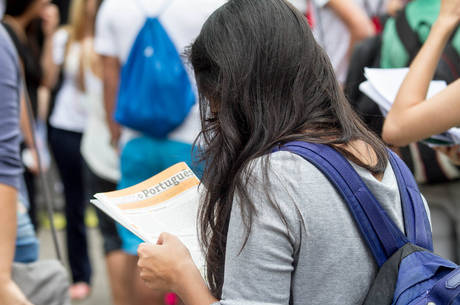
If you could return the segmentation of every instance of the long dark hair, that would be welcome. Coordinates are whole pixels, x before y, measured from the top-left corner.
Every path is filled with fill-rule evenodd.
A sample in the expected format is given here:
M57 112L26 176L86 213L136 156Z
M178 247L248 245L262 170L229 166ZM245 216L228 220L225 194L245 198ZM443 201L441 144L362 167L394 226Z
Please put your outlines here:
M219 298L222 290L225 252L228 226L233 200L236 194L241 202L241 210L248 234L251 228L254 206L248 196L246 185L250 175L250 161L262 156L269 158L269 153L274 146L294 140L302 140L331 145L351 160L375 173L383 172L387 163L387 155L383 143L365 127L351 108L336 80L330 61L325 53L316 42L304 16L284 0L230 0L210 16L190 50L190 60L194 69L200 96L202 131L198 140L202 148L202 155L205 165L202 181L207 190L199 215L201 240L207 261L207 277L213 294ZM377 165L371 166L363 163L355 156L344 149L343 145L355 140L361 140L370 145L377 157ZM269 162L264 162L265 172Z
M26 12L29 8L36 0L7 0L6 3L5 14L15 17L20 16Z

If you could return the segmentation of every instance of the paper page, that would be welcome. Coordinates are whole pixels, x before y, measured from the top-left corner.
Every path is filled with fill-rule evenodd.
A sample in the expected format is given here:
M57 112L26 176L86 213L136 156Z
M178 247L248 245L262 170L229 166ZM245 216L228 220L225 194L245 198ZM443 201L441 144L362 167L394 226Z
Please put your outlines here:
M91 203L101 210L110 217L112 218L120 224L142 240L147 242L147 234L141 231L126 218L123 214L118 212L117 209L110 208L110 204L104 204L100 201L96 199L92 199L94 200L90 200Z
M371 68L365 68L365 75L367 79L372 85L379 94L381 95L392 105L403 82L410 68L383 69ZM443 90L447 85L445 81L434 80L436 81L431 81L427 95L427 99L431 97Z
M155 243L162 232L167 232L177 236L187 247L200 270L204 269L204 260L202 256L198 240L196 223L200 197L199 186L199 180L186 164L182 162L175 165L147 180L132 187L117 191L97 194L95 196L103 206L102 210L113 213L113 218L147 242Z
M382 113L385 115L387 114L391 107L391 104L375 89L369 81L364 81L366 82L361 83L359 87L360 91L367 95L370 98L378 105Z

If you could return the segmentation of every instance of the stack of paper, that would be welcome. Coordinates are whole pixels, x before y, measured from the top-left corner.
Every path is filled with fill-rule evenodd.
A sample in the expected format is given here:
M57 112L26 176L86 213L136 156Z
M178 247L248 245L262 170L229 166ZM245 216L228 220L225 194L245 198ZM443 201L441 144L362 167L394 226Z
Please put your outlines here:
M96 206L119 223L146 242L155 243L162 232L166 232L176 235L185 245L189 250L195 263L204 275L204 258L201 252L197 235L197 215L200 197L200 193L198 188L200 181L188 166L183 162L175 165L145 181L128 188L111 192L94 194L95 199L90 201Z
M365 68L365 77L368 80L360 84L360 91L370 97L379 107L383 115L386 115L389 111L396 97L400 87L409 70L408 68L387 69ZM444 133L433 136L423 141L431 146L450 145L460 144L460 128L452 128ZM445 81L431 81L427 95L428 99L444 89L447 85Z

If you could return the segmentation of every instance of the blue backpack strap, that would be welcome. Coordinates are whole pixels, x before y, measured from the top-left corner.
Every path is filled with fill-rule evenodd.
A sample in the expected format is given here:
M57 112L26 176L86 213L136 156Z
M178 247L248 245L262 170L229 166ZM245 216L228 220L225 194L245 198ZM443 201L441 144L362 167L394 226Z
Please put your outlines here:
M428 250L433 251L432 235L431 228L423 201L419 191L418 187L412 174L404 162L393 152L389 150L390 162L398 182L403 210L406 234L410 242Z
M275 151L288 151L300 155L318 168L329 180L335 187L347 204L363 237L370 249L378 265L382 266L390 256L409 241L388 216L351 165L342 155L327 145L297 141L288 143L275 149Z

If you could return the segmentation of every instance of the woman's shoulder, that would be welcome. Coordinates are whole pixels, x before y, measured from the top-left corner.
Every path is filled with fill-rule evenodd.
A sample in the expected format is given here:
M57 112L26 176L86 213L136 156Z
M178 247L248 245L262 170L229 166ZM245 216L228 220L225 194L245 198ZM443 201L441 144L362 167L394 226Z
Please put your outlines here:
M311 163L300 156L290 152L280 151L256 159L250 164L248 174L249 176L247 188L257 208L267 209L265 203L267 200L276 202L280 211L290 214L294 211L300 212L308 206L308 202L314 201L318 193L330 193L333 187L328 181L326 177Z
M333 201L341 201L340 197L336 191L334 186L322 171L309 161L298 155L290 152L280 151L255 159L250 167L250 171L251 179L249 180L253 185L252 190L257 191L269 190L271 195L276 199L282 199L279 201L286 202L293 201L296 205L303 206L307 206L311 203L319 201L323 202L334 199ZM352 166L351 169L356 171L364 183L377 198L383 206L397 204L400 208L399 199L399 191L397 182L391 166L388 165L382 180L375 179L371 172L350 162Z
M250 166L250 173L256 178L260 178L257 180L263 181L264 173L265 168L269 178L274 178L278 180L284 181L283 184L290 184L294 186L300 182L307 183L324 182L325 177L318 168L307 160L297 154L285 151L279 151L258 158L253 161Z

